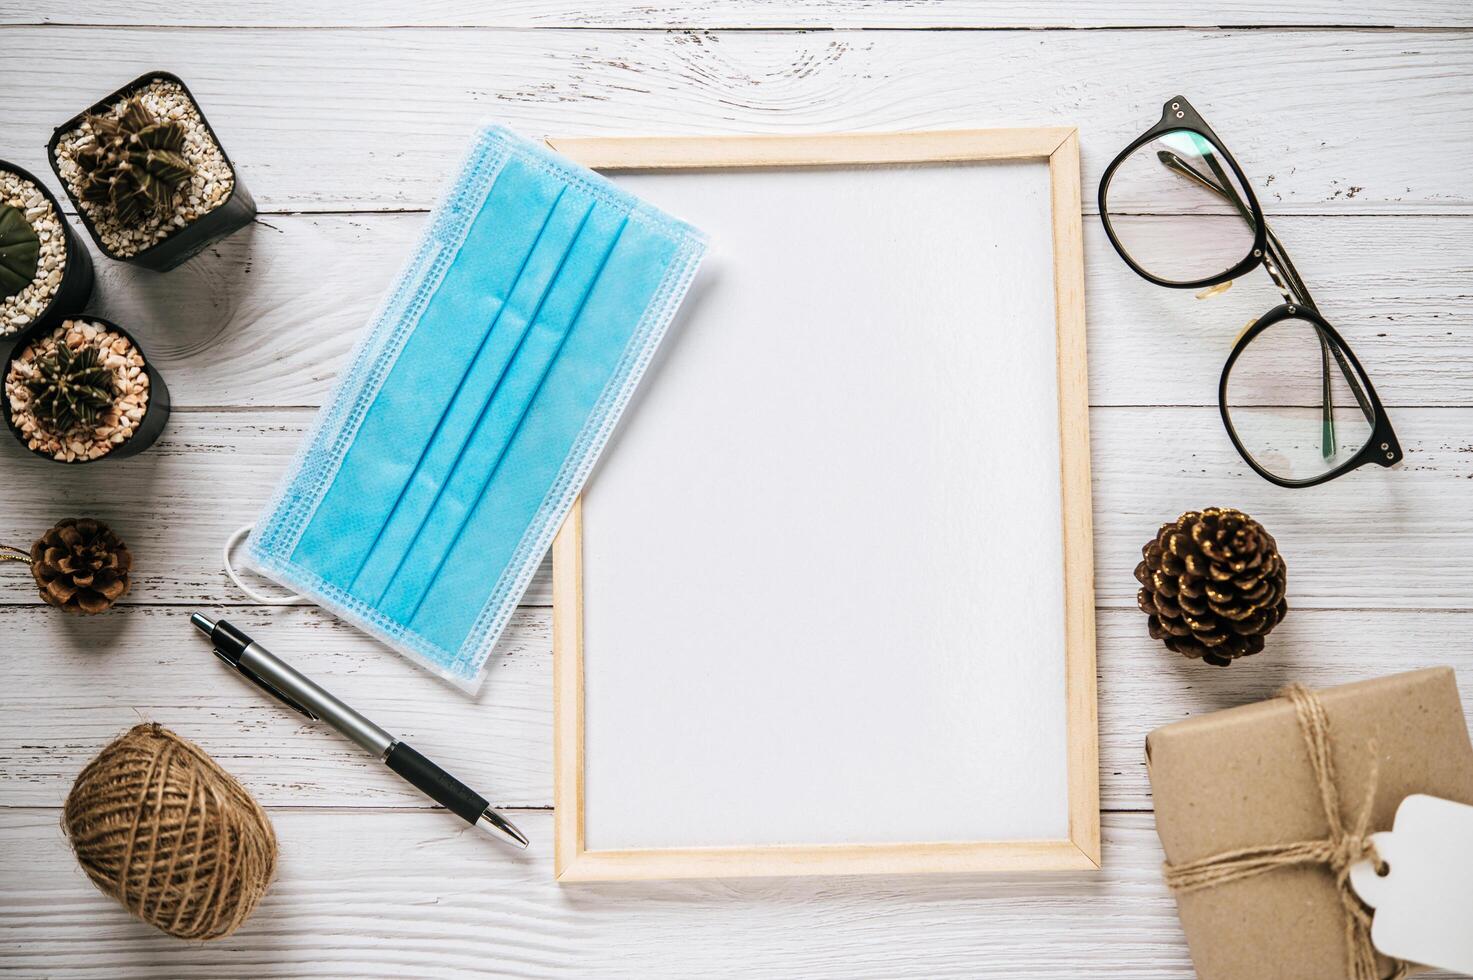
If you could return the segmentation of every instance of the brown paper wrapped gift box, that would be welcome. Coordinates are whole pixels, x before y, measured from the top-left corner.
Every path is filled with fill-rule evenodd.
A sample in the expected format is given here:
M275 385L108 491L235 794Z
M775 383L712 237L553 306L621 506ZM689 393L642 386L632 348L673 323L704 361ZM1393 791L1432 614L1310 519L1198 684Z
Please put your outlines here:
M1147 736L1146 751L1158 832L1169 864L1180 865L1236 849L1325 838L1330 833L1303 735L1291 701L1280 698L1191 718L1159 728ZM1376 749L1376 781L1369 831L1391 830L1395 810L1405 796L1419 792L1473 805L1473 752L1452 669L1443 666L1318 691L1326 714L1342 814L1351 825L1364 803ZM1345 917L1334 878L1327 866L1278 867L1253 877L1177 895L1179 914L1197 972L1205 980L1342 980L1346 975ZM1392 971L1389 961L1382 961L1382 976Z

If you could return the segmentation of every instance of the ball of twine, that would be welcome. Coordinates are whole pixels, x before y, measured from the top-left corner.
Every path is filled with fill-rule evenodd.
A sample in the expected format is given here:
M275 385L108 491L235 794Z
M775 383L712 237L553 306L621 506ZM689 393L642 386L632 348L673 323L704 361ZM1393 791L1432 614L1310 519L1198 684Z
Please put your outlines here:
M81 866L97 887L146 923L180 939L209 940L231 935L249 916L272 880L278 845L267 815L245 789L198 747L157 724L141 724L106 747L79 775L66 800L62 823Z

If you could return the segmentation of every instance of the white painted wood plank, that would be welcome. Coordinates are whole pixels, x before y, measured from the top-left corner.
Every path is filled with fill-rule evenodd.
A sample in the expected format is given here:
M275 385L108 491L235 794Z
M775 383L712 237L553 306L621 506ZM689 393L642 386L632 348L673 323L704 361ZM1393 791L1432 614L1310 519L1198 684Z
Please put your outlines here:
M1473 102L1463 97L1473 40L1467 32L1139 31L899 31L675 33L487 30L123 30L39 27L3 29L0 88L9 98L0 156L44 173L43 145L55 125L131 76L165 65L187 79L263 210L421 208L432 202L479 118L494 117L530 135L795 132L1073 124L1081 129L1085 185L1091 192L1104 165L1132 138L1158 120L1172 66L1191 65L1191 96L1230 147L1279 212L1468 212L1473 204L1463 162L1473 155Z
M1469 441L1473 409L1400 409L1392 413L1407 459L1397 470L1369 467L1318 488L1287 492L1254 475L1229 444L1215 407L1205 408L1098 408L1091 412L1097 599L1104 606L1133 606L1137 586L1131 575L1142 543L1164 522L1189 509L1218 505L1238 506L1258 517L1277 538L1289 564L1292 600L1300 607L1471 608L1473 596L1473 564L1467 560L1473 535L1473 448ZM223 573L219 550L233 529L256 518L314 414L302 409L176 413L159 444L138 458L67 470L63 480L56 464L34 458L11 439L0 440L8 506L0 524L0 540L25 544L61 517L91 515L110 521L135 552L135 584L125 603L237 604L245 600ZM0 575L0 602L30 602L29 582L18 572ZM545 604L551 595L544 567L524 601Z
M0 810L0 944L9 970L54 977L187 976L512 976L689 977L693 976L804 977L1078 976L1108 969L1147 979L1191 975L1171 899L1158 878L1159 847L1148 815L1126 815L1106 823L1104 872L949 878L849 878L558 886L552 879L551 815L541 811L513 814L534 842L527 855L513 854L476 832L456 830L446 815L426 813L277 812L272 815L282 850L278 879L243 930L227 940L211 945L179 943L130 920L76 870L52 810Z
M624 35L606 31L222 31L2 29L0 156L45 173L40 148L53 125L133 73L167 66L190 80L267 210L427 207L477 117L496 116L533 135L915 128L1085 121L1086 206L1100 167L1159 111L1161 66L1188 63L1212 88L1189 91L1253 175L1270 211L1337 215L1275 222L1329 313L1357 346L1390 403L1467 405L1466 287L1469 235L1460 222L1339 220L1350 212L1471 212L1464 167L1473 134L1465 80L1473 54L1469 34L1164 31ZM1147 978L1190 975L1147 813L1107 816L1104 874L993 879L793 881L559 888L550 885L550 818L519 813L541 847L530 864L515 862L440 812L276 811L285 854L281 881L248 931L218 946L182 946L131 923L90 888L65 851L54 810L0 809L0 969L26 975L689 975L743 972L752 975L1064 977L1108 972ZM1328 684L1442 661L1456 664L1468 706L1470 630L1469 600L1467 504L1473 473L1467 412L1404 410L1394 416L1410 451L1405 472L1363 474L1306 494L1278 491L1245 472L1209 410L1094 412L1101 596L1128 605L1135 550L1157 522L1188 506L1235 502L1264 518L1290 555L1292 613L1264 655L1223 672L1183 663L1143 635L1140 614L1123 607L1100 614L1102 760L1107 807L1149 807L1140 752L1145 730L1174 717L1262 697L1290 678ZM223 678L182 623L191 606L131 609L85 624L33 607L0 607L0 648L18 664L0 716L2 801L56 803L80 765L113 733L149 715L196 736L271 803L421 806L384 771ZM168 278L106 264L108 303L138 319L190 405L315 404L423 217L268 217L284 240L261 226ZM94 512L115 520L140 552L139 602L237 602L216 561L217 542L264 501L310 412L181 412L164 446L134 462L66 472L0 448L7 498L0 540L25 538L64 513ZM315 610L232 610L231 614L347 693L363 686L362 704L506 802L544 806L550 797L547 611L521 610L478 701L467 699ZM1185 9L1150 0L1115 5L770 3L568 5L542 0L496 5L440 0L414 9L426 22L660 28L698 17L705 26L951 26L1339 23L1469 26L1467 5L1433 0L1386 5L1207 3ZM1094 233L1090 256L1094 398L1114 404L1203 403L1236 326L1273 300L1262 283L1204 304L1135 282ZM382 1L305 5L259 0L236 7L240 24L399 22ZM216 23L187 5L81 3L0 10L6 18ZM0 604L29 602L19 576L0 573ZM1401 606L1401 612L1311 610L1313 606ZM1443 152L1426 154L1425 133L1439 133Z
M269 499L315 415L315 410L298 410L174 412L160 441L141 456L100 465L59 469L61 465L34 457L10 437L0 438L0 463L6 470L8 504L0 529L0 540L26 547L46 528L65 516L89 515L108 521L127 543L135 556L131 591L122 601L133 603L237 604L248 600L227 580L221 552L232 531L255 520ZM35 586L20 574L0 574L0 602L30 601ZM550 584L545 567L528 592L528 602L550 603ZM261 579L260 588L273 594L280 591Z
M0 738L0 773L6 805L59 805L82 766L113 738L141 720L157 721L202 744L268 805L370 805L427 806L431 804L356 746L280 705L225 668L210 654L210 645L187 622L194 607L141 607L89 621L65 620L51 609L0 606L0 632L8 658L28 650L26 678L8 686L5 714L17 727ZM513 615L478 697L471 698L319 609L225 609L227 618L361 712L428 755L501 806L551 806L551 638L549 609L524 609Z
M691 977L696 976L881 978L1122 976L1150 980L1193 976L1173 902L1158 875L1162 855L1149 814L1115 814L1104 823L1104 869L1096 872L981 876L771 879L559 886L552 879L551 815L540 811L514 814L533 842L530 853L514 854L480 834L453 830L443 813L280 811L271 814L282 850L277 880L241 931L213 944L181 943L137 922L95 890L75 866L52 810L0 810L0 945L8 971L59 978L352 976L357 977Z
M1205 409L1099 409L1091 412L1097 599L1103 605L1133 604L1137 586L1132 574L1144 542L1163 524L1185 511L1211 506L1237 506L1259 519L1277 539L1289 567L1291 601L1299 607L1468 608L1473 597L1473 564L1468 561L1473 536L1459 524L1473 498L1473 451L1463 410L1399 410L1392 414L1407 459L1395 469L1368 467L1319 487L1299 491L1281 489L1254 475L1230 444L1216 407Z
M803 3L774 0L676 0L660 4L623 0L581 6L562 0L506 0L493 4L467 0L435 0L408 7L388 0L320 0L306 4L289 0L251 0L232 4L228 13L156 0L135 0L124 8L104 0L44 0L29 7L0 14L0 23L53 24L240 26L383 26L418 25L512 27L598 27L628 29L789 29L793 28L978 29L1005 27L1210 26L1466 26L1473 22L1467 6L1454 0L1405 0L1374 4L1317 0L1288 6L1255 0L1216 0L1185 5L1167 0L1133 0L1104 4L1083 0L1066 0L1041 3L1018 0L825 0Z
M176 406L317 405L323 400L424 225L424 213L355 215L270 215L164 277L101 258L93 310L130 328L163 370ZM1473 405L1473 332L1457 328L1469 309L1469 283L1473 273L1473 219L1465 217L1400 216L1280 218L1274 225L1319 301L1364 362L1387 405ZM1085 218L1091 402L1096 405L1215 405L1218 375L1233 341L1244 323L1282 301L1266 274L1257 271L1225 294L1200 302L1188 291L1161 289L1134 275L1109 246L1097 217ZM1191 233L1192 219L1174 219L1179 234Z
M156 720L200 743L267 805L425 807L428 802L350 744L268 700L223 669L187 623L192 607L132 608L107 618L79 622L39 607L0 607L0 634L10 667L6 711L0 714L0 777L6 805L59 805L78 772L112 737L141 720ZM1184 661L1147 636L1144 616L1134 610L1108 610L1098 616L1098 644L1102 805L1108 810L1148 810L1151 805L1143 754L1145 733L1172 720L1265 698L1295 679L1318 688L1440 663L1457 668L1466 712L1473 718L1473 613L1292 610L1263 653L1223 671ZM432 757L500 805L546 807L552 804L550 610L522 609L513 619L478 697L466 697L318 609L226 609L228 618L342 698ZM1021 624L1019 651L1027 650L1030 631Z

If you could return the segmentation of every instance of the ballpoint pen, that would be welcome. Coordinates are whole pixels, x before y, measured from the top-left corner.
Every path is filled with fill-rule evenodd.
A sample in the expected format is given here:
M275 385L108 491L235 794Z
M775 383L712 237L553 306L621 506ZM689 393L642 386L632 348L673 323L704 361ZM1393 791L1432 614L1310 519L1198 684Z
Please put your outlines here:
M493 836L526 849L529 840L487 801L408 745L387 733L224 620L213 621L195 612L189 621L211 640L215 653L222 661L292 709L315 721L320 719L380 759L389 768L438 803Z

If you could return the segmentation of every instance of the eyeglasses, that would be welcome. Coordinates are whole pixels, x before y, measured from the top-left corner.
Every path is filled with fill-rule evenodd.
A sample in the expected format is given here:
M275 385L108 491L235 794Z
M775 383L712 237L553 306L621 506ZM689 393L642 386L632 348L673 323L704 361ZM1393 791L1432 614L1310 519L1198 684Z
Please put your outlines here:
M1176 97L1165 103L1161 120L1126 147L1105 170L1099 189L1099 211L1111 245L1135 272L1152 283L1171 288L1226 288L1232 280L1262 265L1286 301L1250 323L1237 340L1222 370L1218 403L1227 432L1239 453L1256 472L1277 485L1297 488L1321 484L1368 463L1391 467L1403 454L1386 414L1362 366L1338 332L1322 317L1278 238L1272 232L1241 168L1185 98Z

